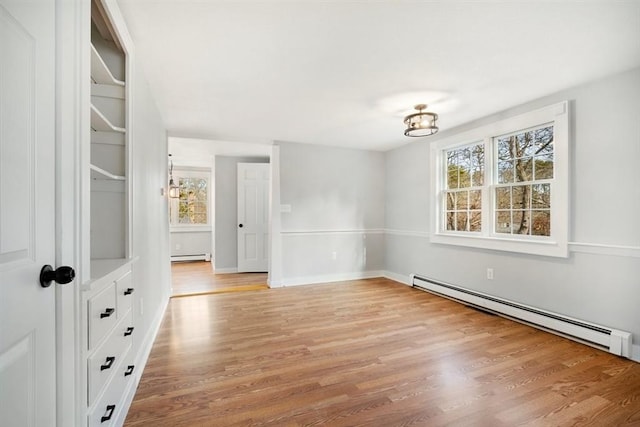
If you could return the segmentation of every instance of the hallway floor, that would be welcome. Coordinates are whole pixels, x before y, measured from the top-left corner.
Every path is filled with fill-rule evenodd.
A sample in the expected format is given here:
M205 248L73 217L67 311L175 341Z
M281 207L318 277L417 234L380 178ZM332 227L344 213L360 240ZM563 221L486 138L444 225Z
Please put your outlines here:
M172 262L171 266L172 276L172 296L186 296L196 294L231 292L250 290L264 289L268 288L267 283L267 273L250 273L216 274L212 269L212 263L204 261L192 261L188 262Z

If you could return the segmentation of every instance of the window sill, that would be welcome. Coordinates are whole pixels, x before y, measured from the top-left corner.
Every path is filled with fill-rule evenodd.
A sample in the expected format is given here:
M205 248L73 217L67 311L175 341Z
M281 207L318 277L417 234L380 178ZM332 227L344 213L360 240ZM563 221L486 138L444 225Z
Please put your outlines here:
M200 225L191 224L187 225L170 225L170 233L179 233L200 232L211 232L212 229L211 225Z
M544 256L566 258L568 257L568 246L566 242L543 240L506 238L480 235L478 236L469 236L456 234L440 233L435 233L430 236L431 243L454 245L493 250Z

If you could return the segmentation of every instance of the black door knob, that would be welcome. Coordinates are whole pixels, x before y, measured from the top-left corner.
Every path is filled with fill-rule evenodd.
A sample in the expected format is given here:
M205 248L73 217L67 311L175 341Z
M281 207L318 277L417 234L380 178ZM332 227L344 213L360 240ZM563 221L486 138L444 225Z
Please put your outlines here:
M243 224L239 224L239 228L243 228Z
M52 280L59 284L66 284L72 281L75 277L75 272L73 268L68 266L62 266L54 270L50 265L46 265L42 267L39 280L42 287L49 287Z

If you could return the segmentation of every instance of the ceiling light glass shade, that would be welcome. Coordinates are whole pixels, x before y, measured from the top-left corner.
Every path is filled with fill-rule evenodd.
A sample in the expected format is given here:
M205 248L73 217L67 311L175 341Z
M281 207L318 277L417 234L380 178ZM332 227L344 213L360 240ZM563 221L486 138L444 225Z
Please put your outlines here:
M438 132L439 128L435 125L438 118L438 114L422 111L427 108L427 104L419 104L414 107L418 112L407 116L404 118L404 122L407 127L404 132L404 135L410 137L420 137L432 135Z

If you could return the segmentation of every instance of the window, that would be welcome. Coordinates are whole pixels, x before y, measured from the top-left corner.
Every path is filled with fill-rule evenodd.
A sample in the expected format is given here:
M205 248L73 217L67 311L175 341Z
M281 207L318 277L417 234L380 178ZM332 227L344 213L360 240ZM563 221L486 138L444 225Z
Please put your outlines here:
M568 102L562 102L536 111L481 127L434 143L431 150L432 190L435 212L431 236L433 242L553 256L567 257L568 223Z
M174 170L174 178L179 188L179 198L174 199L170 199L170 222L172 226L205 225L209 225L209 181L210 177L208 172L193 170Z

